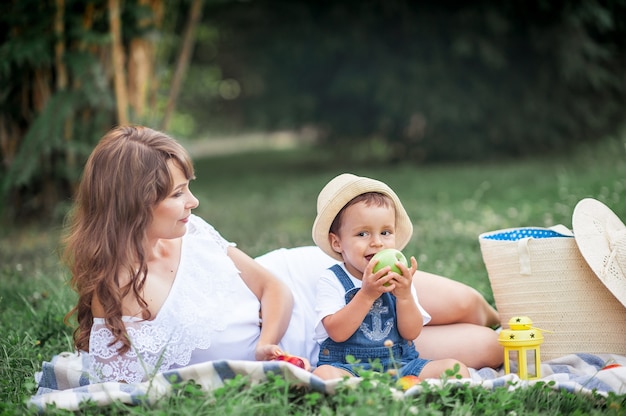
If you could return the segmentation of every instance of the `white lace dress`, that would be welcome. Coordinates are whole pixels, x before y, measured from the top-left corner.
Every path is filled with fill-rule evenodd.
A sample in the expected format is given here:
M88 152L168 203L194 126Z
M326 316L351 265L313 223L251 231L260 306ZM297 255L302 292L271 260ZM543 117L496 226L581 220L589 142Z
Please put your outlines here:
M191 216L186 234L183 238L180 262L176 277L167 298L155 318L149 321L131 317L123 317L132 348L124 354L117 354L118 345L109 345L114 338L102 319L95 317L90 336L90 370L91 382L120 381L131 383L143 381L153 374L170 369L207 361L228 359L243 360L254 360L254 350L260 334L259 321L260 302L245 284L233 262L225 253L229 243L211 226L196 216Z

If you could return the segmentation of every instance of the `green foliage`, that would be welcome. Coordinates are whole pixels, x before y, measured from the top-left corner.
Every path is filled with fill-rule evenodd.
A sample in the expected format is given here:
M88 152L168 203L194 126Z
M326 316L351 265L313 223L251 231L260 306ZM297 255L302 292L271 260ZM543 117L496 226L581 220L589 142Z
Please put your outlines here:
M625 1L580 1L470 2L358 1L324 2L302 0L289 2L257 1L253 3L219 2L207 4L205 25L218 28L218 37L198 44L197 55L213 57L207 65L220 67L210 85L219 85L219 80L230 80L240 85L241 93L235 97L223 97L198 90L199 78L191 73L181 110L193 114L200 129L234 128L296 129L308 124L316 127L327 145L346 153L365 140L377 140L388 144L387 161L483 160L504 155L514 156L570 149L574 144L615 131L623 124L623 109L626 102L626 82L623 76L626 30L623 23L626 7Z
M3 129L3 144L0 148L0 173L0 196L11 203L0 207L0 213L11 219L26 219L35 214L50 219L56 219L53 207L61 200L67 199L82 167L82 163L100 132L110 127L113 108L113 97L108 89L104 68L92 48L105 44L107 40L106 27L95 21L92 28L86 29L83 22L86 6L83 1L65 1L63 27L60 40L53 31L53 21L56 11L55 2L25 1L3 3L4 13L0 14L0 27L4 29L0 51L0 110ZM59 63L55 57L56 41L60 41L66 50ZM67 70L66 86L60 85L60 64Z
M106 113L97 113L91 118L72 123L72 132L68 135L66 122L75 115L88 108L88 98L89 89L85 88L79 92L66 91L58 92L49 99L22 139L19 149L16 153L1 183L0 194L7 198L24 198L30 201L24 204L14 204L6 207L9 217L18 217L18 209L20 216L28 216L30 212L39 213L68 196L70 187L78 178L83 165L76 162L85 159L90 152L97 138L96 134L106 125ZM100 104L107 106L107 91L100 91ZM40 193L39 197L31 200L33 192ZM67 137L77 137L77 141L68 140ZM109 109L111 105L110 96L108 99Z
M105 0L66 0L62 2L31 0L1 2L0 9L0 199L0 218L8 220L29 220L34 217L57 221L59 213L53 209L59 202L70 198L85 161L97 139L115 123L115 101L112 85L108 4ZM120 1L122 8L123 42L128 43L134 36L154 34L154 26L144 23L152 11L147 3L136 1ZM58 14L62 23L57 27L55 19Z
M220 0L204 2L204 23L197 32L197 47L180 102L181 113L173 115L173 133L196 136L208 130L296 129L313 127L324 143L340 154L375 155L378 163L484 159L569 150L578 143L616 131L623 124L626 84L623 74L626 45L625 0L493 2L417 2L405 0L320 2L316 1L242 1ZM0 192L7 217L54 216L54 202L69 198L81 165L95 140L115 122L108 46L110 41L106 0L64 0L62 35L55 34L56 1L22 0L0 3ZM145 23L151 12L149 5L136 0L121 2L124 43L138 36L157 38L159 62L169 68L174 63L189 2L158 1L165 11L162 32ZM155 125L164 90L155 88L154 110L142 122ZM68 68L67 86L59 85L61 63ZM66 49L59 63L54 53L59 40ZM158 70L167 87L167 70Z

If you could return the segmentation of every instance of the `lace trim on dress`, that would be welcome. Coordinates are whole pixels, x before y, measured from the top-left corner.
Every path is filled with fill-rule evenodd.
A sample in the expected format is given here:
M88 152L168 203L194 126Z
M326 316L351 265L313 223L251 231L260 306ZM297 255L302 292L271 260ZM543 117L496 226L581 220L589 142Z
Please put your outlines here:
M139 318L123 317L132 348L124 354L118 354L119 345L109 345L114 337L102 318L95 318L90 337L91 376L100 381L122 381L130 383L140 382L159 372L189 364L193 351L197 349L208 349L217 333L225 330L227 325L222 315L226 305L233 302L233 279L240 279L239 272L225 252L230 244L211 226L198 217L191 216L187 232L183 239L179 269L169 294L156 317L149 322Z

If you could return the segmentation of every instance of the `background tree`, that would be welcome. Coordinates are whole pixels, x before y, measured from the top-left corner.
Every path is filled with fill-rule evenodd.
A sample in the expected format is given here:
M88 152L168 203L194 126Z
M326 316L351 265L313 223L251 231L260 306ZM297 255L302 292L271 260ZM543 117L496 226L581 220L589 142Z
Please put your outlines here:
M161 42L168 30L174 33L178 8L188 7L185 3L162 0L47 0L13 0L0 4L0 125L0 187L5 218L22 219L33 217L53 218L65 209L58 202L68 200L82 168L82 163L99 137L114 124L145 121L156 116L146 109L156 108L155 97L159 82L155 69L158 59L166 60L170 45ZM164 10L169 7L170 27L164 30ZM164 53L160 59L156 51L159 45Z
M569 150L578 143L611 134L623 126L623 111L626 100L626 4L625 0L491 2L386 0L325 2L309 0L280 1L258 0L254 2L215 2L208 5L203 23L217 29L218 37L198 46L197 63L217 65L223 83L237 86L237 94L203 94L191 80L185 95L185 109L207 128L222 129L230 127L276 129L314 125L330 146L353 146L360 143L382 143L390 160L431 161L505 157Z
M170 119L174 110L176 101L192 55L192 50L195 43L195 33L197 26L202 14L203 0L192 0L192 2L184 32L182 43L171 85L169 94L165 110L160 126L161 130L168 130Z
M358 152L376 155L377 163L407 161L411 163L507 157L569 150L582 141L592 141L623 128L626 99L626 0L529 0L525 2L372 0L365 1L259 0L248 2L229 0L8 0L0 3L0 194L8 218L51 217L66 210L56 202L68 200L85 159L97 139L114 124L128 120L202 137L217 131L313 129L324 145L347 150L333 152L334 156Z

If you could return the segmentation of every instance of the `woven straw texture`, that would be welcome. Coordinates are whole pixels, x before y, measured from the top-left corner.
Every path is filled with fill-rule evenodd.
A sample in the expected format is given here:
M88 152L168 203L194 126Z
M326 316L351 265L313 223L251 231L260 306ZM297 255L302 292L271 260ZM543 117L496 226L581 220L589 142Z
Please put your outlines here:
M529 227L496 231L479 235L479 242L503 328L507 328L509 319L514 316L529 316L533 322L533 326L553 333L544 332L544 342L541 346L542 361L556 358L568 354L583 352L588 353L609 353L626 355L626 309L601 282L584 260L573 237L541 235L537 238L526 237L529 230L549 230ZM499 239L503 234L505 239Z

